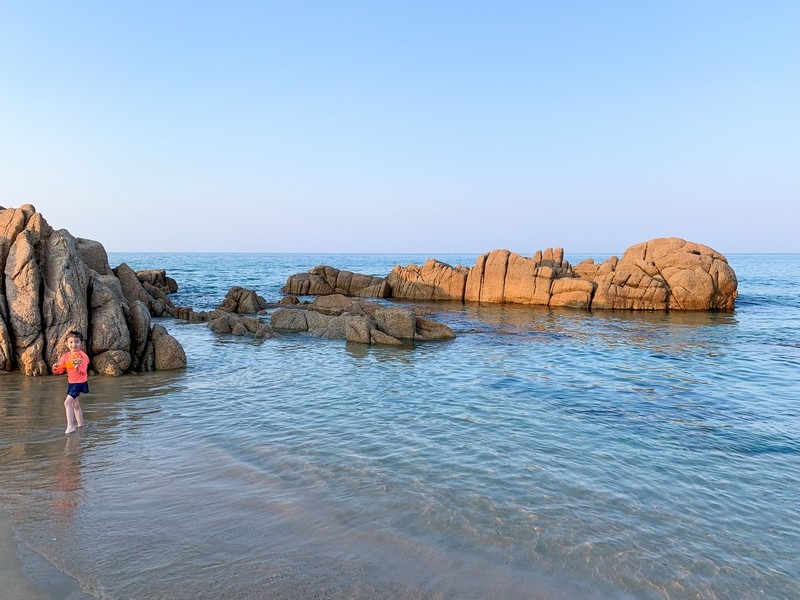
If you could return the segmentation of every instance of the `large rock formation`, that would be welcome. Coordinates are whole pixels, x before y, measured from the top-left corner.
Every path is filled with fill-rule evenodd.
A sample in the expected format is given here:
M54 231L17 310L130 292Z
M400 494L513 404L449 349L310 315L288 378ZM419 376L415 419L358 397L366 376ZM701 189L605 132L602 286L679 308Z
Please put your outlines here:
M175 309L162 290L156 287L158 277L148 273L143 276L144 282L126 265L111 269L104 249L100 243L73 237L66 229L54 230L31 204L15 209L0 208L0 371L10 371L17 367L27 375L45 375L64 350L64 339L68 331L74 329L86 333L86 349L91 359L91 367L97 374L118 375L130 371L165 370L186 367L186 356L180 344L161 327L151 327L151 315L161 316L171 314Z
M597 266L591 258L573 267L563 257L563 249L548 249L529 258L504 250L496 250L478 257L475 266L469 269L459 266L453 267L432 259L420 267L413 265L395 267L386 279L390 289L390 297L414 300L454 300L493 303L508 303L592 309L657 310L732 310L738 293L736 276L723 255L706 246L675 238L661 238L630 247L620 259L612 257Z
M342 284L338 283L341 272L332 267L318 266L307 273L290 276L282 292L303 295L343 294L365 296L365 291L380 297L420 301L450 300L492 303L509 303L590 309L653 310L732 310L738 294L736 275L723 255L706 246L677 238L659 238L630 247L620 259L612 257L597 266L591 258L573 267L564 258L563 248L547 249L529 258L506 250L496 250L479 256L474 267L452 266L431 258L422 265L396 266L385 279L367 276L371 282L368 287L354 290L345 283L359 280L359 276L349 273Z

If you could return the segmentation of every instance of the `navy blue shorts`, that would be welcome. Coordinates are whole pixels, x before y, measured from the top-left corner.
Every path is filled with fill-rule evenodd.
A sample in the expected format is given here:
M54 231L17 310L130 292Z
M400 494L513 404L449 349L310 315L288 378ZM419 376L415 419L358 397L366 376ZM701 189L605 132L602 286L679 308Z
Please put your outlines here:
M72 383L68 384L67 394L73 398L78 398L81 393L89 393L88 381L81 383Z

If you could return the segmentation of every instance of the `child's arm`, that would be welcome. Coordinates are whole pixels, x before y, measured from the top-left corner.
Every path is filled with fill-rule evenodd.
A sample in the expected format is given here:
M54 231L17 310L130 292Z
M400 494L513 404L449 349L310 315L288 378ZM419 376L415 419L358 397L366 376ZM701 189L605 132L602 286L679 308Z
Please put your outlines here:
M52 370L54 374L62 374L67 369L64 365L65 359L67 355L65 354L61 356L61 357L58 363L57 363L52 366Z

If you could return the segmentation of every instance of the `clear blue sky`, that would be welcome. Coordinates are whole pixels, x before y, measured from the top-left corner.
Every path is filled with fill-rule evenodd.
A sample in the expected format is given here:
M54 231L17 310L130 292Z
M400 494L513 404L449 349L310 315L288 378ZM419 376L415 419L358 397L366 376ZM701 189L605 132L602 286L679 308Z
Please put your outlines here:
M419 252L483 252L502 247L525 254L558 245L569 253L616 252L653 237L680 236L724 252L800 252L800 2L714 0L557 2L388 1L218 2L0 1L0 206L34 204L53 226L103 243L108 251Z

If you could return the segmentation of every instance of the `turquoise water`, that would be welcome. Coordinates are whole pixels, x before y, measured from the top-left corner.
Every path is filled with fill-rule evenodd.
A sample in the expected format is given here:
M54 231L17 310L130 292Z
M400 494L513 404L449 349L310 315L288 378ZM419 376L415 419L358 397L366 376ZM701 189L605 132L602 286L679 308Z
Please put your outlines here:
M736 255L728 257L740 280L735 313L643 314L443 303L427 305L459 334L455 340L400 348L367 347L295 334L259 341L212 334L205 325L162 321L186 349L190 366L185 372L93 379L83 406L88 425L80 435L64 438L61 378L0 377L0 505L12 514L17 540L78 581L84 593L96 598L769 598L800 598L800 386L800 255ZM112 266L124 261L135 269L166 268L181 286L175 304L212 309L232 285L248 286L273 301L288 275L322 264L383 276L396 264L422 263L425 256L342 255L114 254ZM437 256L447 262L473 265L475 256Z

